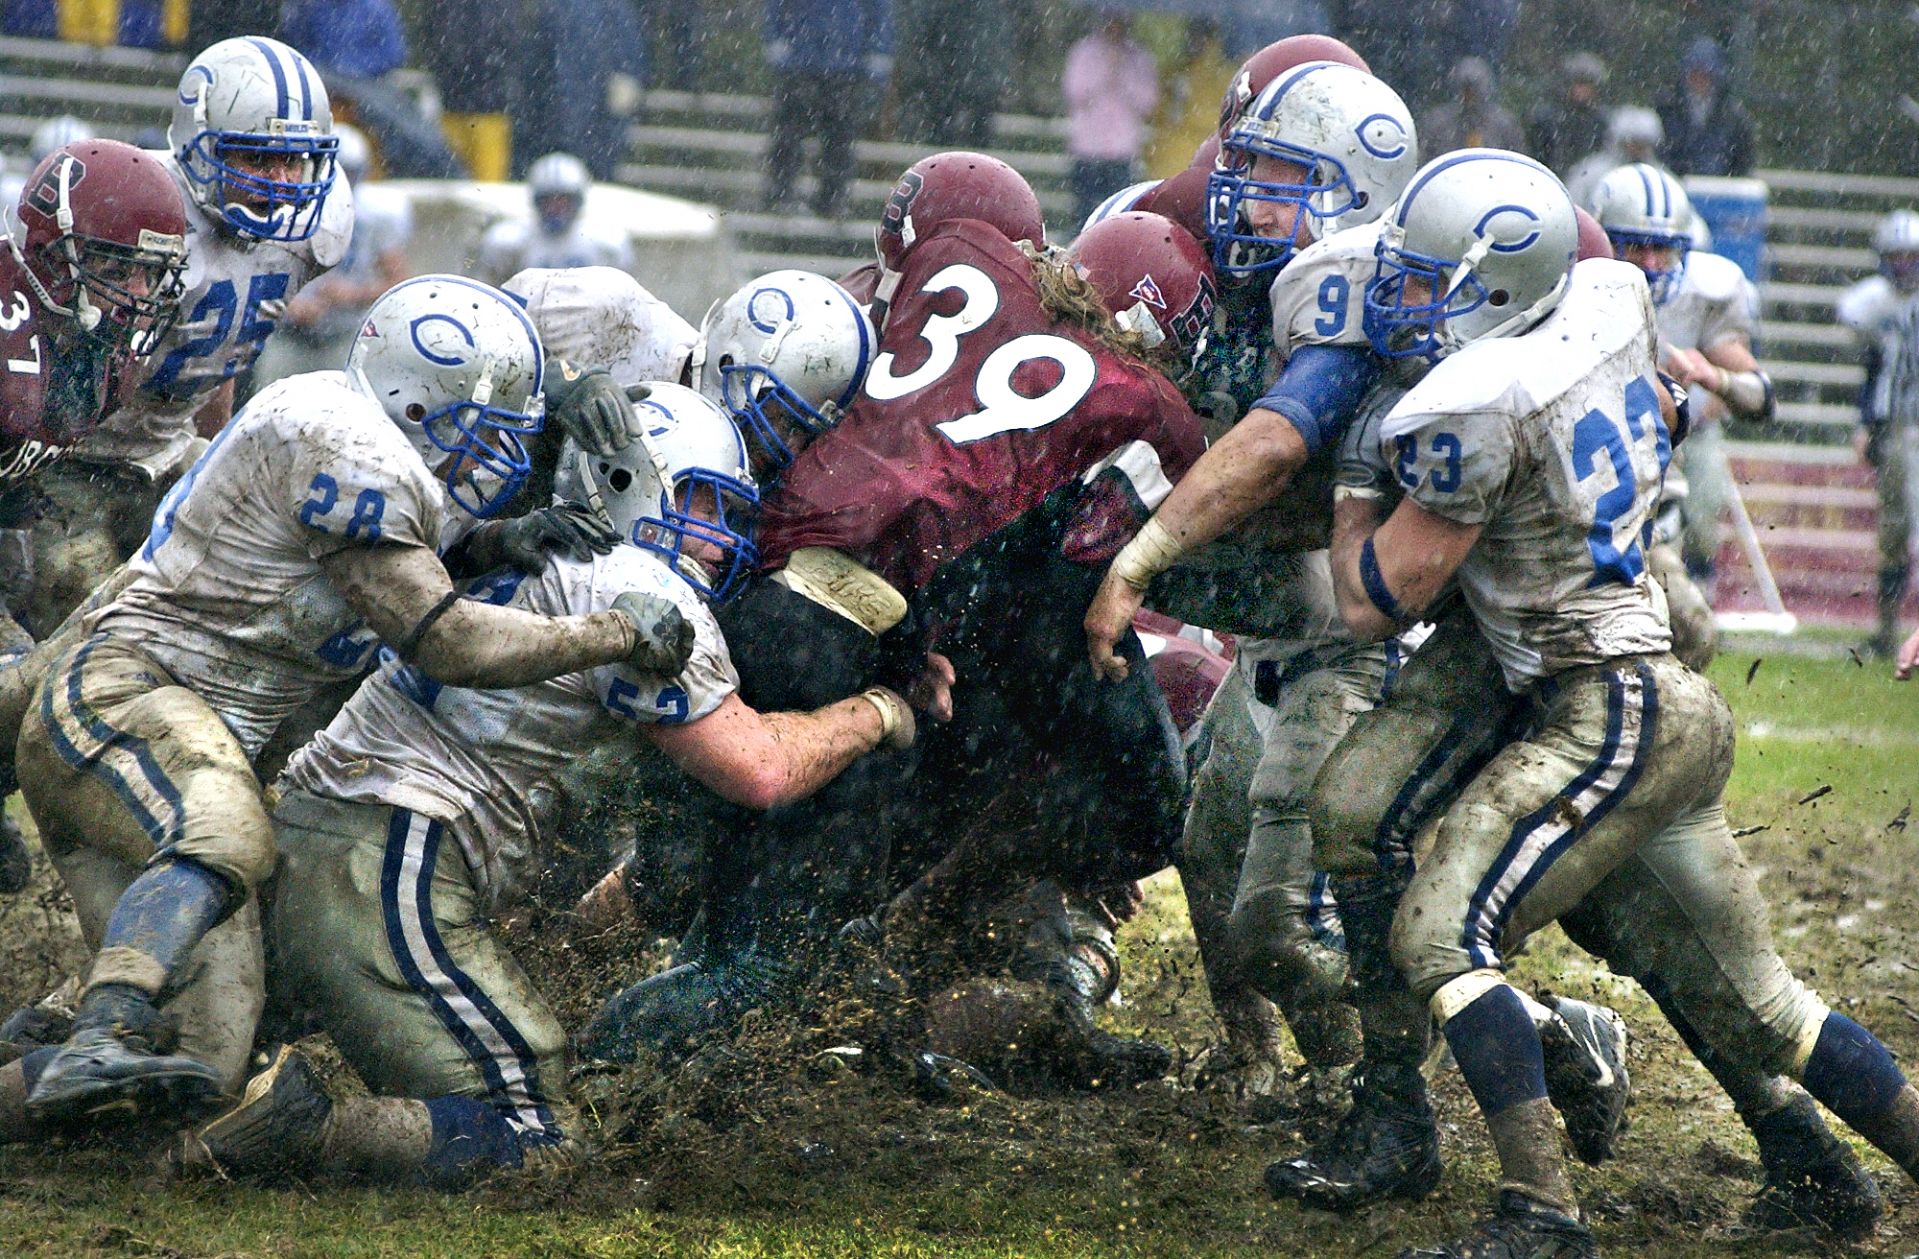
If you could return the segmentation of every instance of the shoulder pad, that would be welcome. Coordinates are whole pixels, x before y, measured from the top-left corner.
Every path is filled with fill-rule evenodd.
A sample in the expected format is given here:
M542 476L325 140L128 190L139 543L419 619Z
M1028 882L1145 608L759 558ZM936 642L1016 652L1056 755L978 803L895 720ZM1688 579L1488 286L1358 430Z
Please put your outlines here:
M1890 283L1884 276L1874 275L1861 280L1845 290L1836 303L1835 318L1842 324L1858 332L1872 332L1897 304L1898 299Z
M1686 284L1708 302L1718 303L1741 298L1743 286L1747 283L1744 273L1735 262L1718 254L1702 251L1693 251L1686 258Z
M315 232L305 244L317 266L329 270L344 259L349 246L355 218L355 205L352 190L343 172L336 172L335 181L325 200Z
M1306 248L1278 273L1270 288L1274 346L1282 358L1303 345L1366 344L1363 325L1364 293L1376 273L1375 249L1379 238L1379 225L1373 224L1338 232Z

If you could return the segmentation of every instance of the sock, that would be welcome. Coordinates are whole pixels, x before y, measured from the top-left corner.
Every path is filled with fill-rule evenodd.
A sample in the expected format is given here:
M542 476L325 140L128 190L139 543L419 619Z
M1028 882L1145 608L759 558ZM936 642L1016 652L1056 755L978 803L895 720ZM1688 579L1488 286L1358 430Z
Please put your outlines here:
M1883 1045L1871 1033L1838 1012L1829 1012L1800 1079L1809 1093L1914 1178L1919 1178L1919 1099Z
M435 1125L427 1103L409 1099L382 1097L358 1097L335 1100L321 1158L327 1170L356 1174L380 1181L410 1180L421 1174L431 1151Z
M1354 1004L1359 1014L1363 1058L1369 1082L1387 1077L1423 1102L1424 1086L1418 1070L1427 1049L1431 1023L1427 1008L1408 988L1390 956L1390 931L1405 882L1397 876L1341 876L1332 880L1347 941Z
M1575 1217L1578 1213L1577 1198L1568 1175L1561 1147L1556 1113L1548 1099L1541 1098L1520 1102L1486 1118L1494 1142L1501 1167L1501 1190L1511 1190Z
M141 873L121 896L105 928L100 950L90 974L89 988L104 984L123 983L154 996L163 988L179 966L228 907L232 887L226 879L196 861L174 860L152 866Z
M431 1139L419 1169L429 1187L454 1189L469 1182L476 1176L497 1167L519 1168L524 1163L518 1133L498 1110L486 1102L463 1096L441 1096L425 1103L423 1108L431 1120Z
M1447 1019L1442 1030L1463 1076L1484 1114L1489 1118L1519 1104L1547 1099L1542 1051L1535 1023L1518 993L1503 981L1492 986Z

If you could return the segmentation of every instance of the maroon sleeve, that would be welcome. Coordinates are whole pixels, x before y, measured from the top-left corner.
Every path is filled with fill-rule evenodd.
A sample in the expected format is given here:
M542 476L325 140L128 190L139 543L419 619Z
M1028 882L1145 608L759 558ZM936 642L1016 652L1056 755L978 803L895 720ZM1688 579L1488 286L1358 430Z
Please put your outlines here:
M1176 390L1157 373L1151 373L1148 391L1140 397L1141 408L1157 415L1157 422L1139 426L1139 435L1123 444L1086 474L1086 485L1062 539L1062 555L1079 563L1108 563L1143 524L1204 451L1205 443L1200 421Z

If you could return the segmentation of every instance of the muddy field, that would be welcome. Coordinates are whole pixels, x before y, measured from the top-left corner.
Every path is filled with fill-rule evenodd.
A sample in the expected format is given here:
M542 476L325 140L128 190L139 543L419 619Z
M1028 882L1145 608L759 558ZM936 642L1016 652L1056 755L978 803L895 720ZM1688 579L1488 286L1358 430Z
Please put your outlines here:
M1253 1124L1230 1098L1163 1083L1085 1098L1026 1100L964 1089L931 1101L900 1072L857 1073L794 1057L719 1056L673 1081L618 1076L583 1082L609 1148L598 1162L554 1175L498 1181L462 1198L315 1183L266 1188L164 1179L141 1150L98 1148L0 1150L0 1254L198 1256L604 1256L629 1254L1172 1255L1392 1256L1401 1245L1450 1235L1481 1210L1494 1182L1488 1144L1458 1076L1442 1070L1436 1086L1449 1172L1433 1199L1344 1218L1271 1203L1259 1182L1264 1164L1303 1145L1297 1116ZM1731 804L1771 896L1782 950L1832 1004L1879 1032L1905 1064L1919 1063L1919 870L1907 821L1919 770L1919 690L1894 687L1882 666L1733 654L1714 670L1740 718L1742 744ZM1608 1255L1910 1255L1919 1251L1919 1194L1876 1155L1867 1155L1892 1204L1886 1225L1868 1244L1846 1249L1810 1236L1742 1237L1736 1224L1760 1171L1728 1105L1635 988L1573 950L1554 932L1520 961L1522 977L1544 987L1617 1005L1633 1025L1634 1118L1615 1162L1574 1174ZM1175 881L1162 875L1126 936L1125 1004L1109 1020L1176 1045L1187 1069L1215 1035ZM0 998L40 992L74 964L77 948L56 891L0 904ZM541 949L535 965L557 981L600 974L635 942L604 940L582 948ZM595 999L584 989L563 1006L576 1019ZM785 1040L783 1029L759 1028L761 1041Z

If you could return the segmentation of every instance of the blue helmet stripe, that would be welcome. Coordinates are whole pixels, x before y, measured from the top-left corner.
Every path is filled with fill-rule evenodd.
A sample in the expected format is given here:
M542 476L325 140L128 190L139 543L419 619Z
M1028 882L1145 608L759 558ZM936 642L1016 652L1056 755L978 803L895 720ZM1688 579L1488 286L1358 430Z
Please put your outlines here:
M859 336L859 361L853 378L839 400L838 405L843 409L850 406L866 375L870 358L870 349L866 318L843 287L835 284L834 289L852 310L854 324Z
M1490 150L1465 150L1436 161L1417 176L1401 196L1395 219L1397 225L1404 226L1406 213L1410 208L1416 193L1430 180L1445 170L1467 161L1484 160L1508 161L1550 174L1549 170L1535 160L1516 153Z
M313 102L313 94L308 73L308 60L296 50L290 50L290 56L299 80L304 121L315 121L315 112Z
M1281 80L1279 89L1273 96L1271 103L1275 107L1294 86L1313 73L1335 63L1316 60L1294 68Z
M272 47L268 41L257 37L249 37L248 42L254 46L266 62L272 74L277 92L276 116L283 119L288 118L289 108L289 91L286 73Z

